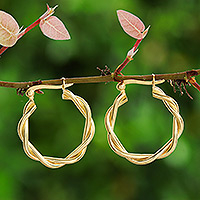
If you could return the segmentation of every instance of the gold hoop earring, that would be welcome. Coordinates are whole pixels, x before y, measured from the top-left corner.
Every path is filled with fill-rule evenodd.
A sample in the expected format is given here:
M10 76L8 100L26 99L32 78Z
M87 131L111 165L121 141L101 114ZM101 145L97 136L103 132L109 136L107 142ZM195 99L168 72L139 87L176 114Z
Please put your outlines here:
M95 128L93 120L91 116L91 111L89 106L87 102L82 98L78 96L73 94L73 93L66 89L66 88L74 84L65 84L65 80L63 80L63 85L56 86L48 85L41 85L33 86L27 90L26 95L29 99L29 100L24 107L23 114L18 124L18 134L20 138L23 143L23 148L28 157L29 157L34 160L39 161L47 167L52 168L59 168L67 164L71 164L76 162L80 160L84 155L86 151L87 147L87 146L91 141L93 138L95 130ZM81 113L85 118L85 124L82 141L80 145L67 156L64 158L60 158L54 157L44 156L33 146L29 140L29 117L33 114L37 107L34 101L34 97L35 91L41 89L62 89L63 91L62 98L65 100L71 100L79 110Z
M184 127L184 123L182 118L179 112L179 108L177 102L172 98L164 93L159 87L154 85L162 83L165 81L163 80L155 81L155 75L153 75L153 81L147 81L129 80L118 84L117 89L121 92L114 101L113 105L109 108L105 116L105 124L107 132L108 143L113 151L120 156L125 158L129 161L135 164L142 165L148 164L152 162L157 159L160 159L166 157L172 153L177 145L178 139L181 135L183 131ZM135 84L152 85L152 93L153 97L162 100L164 104L173 116L173 125L172 136L170 140L163 146L154 153L152 154L129 153L122 144L115 133L114 129L118 108L128 101L127 97L125 92L126 84Z

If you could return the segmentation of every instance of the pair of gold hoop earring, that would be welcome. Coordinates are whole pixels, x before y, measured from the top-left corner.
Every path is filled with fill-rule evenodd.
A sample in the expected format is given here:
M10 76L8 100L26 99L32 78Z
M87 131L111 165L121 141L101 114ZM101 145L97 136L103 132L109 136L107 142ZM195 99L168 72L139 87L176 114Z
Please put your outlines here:
M157 159L160 159L166 157L173 152L175 148L179 138L183 132L184 124L183 120L179 113L179 109L178 105L174 99L166 95L159 87L154 85L165 82L162 80L155 81L155 77L153 74L153 81L126 80L121 83L117 83L117 89L121 92L116 98L113 104L106 113L105 118L105 124L107 132L108 142L112 150L119 155L125 158L131 162L137 164L142 165L150 163ZM29 100L24 107L23 114L18 124L18 134L20 138L23 143L23 147L25 152L27 156L34 160L39 161L46 166L50 168L58 168L63 166L67 164L71 164L76 162L80 160L84 155L86 151L88 145L94 137L95 129L94 123L89 105L84 99L74 94L66 88L71 86L74 84L65 84L65 80L63 77L63 84L58 86L59 85L38 85L30 87L26 92L26 96L30 99ZM114 131L114 128L118 110L118 108L128 101L125 90L127 84L135 84L152 85L152 91L153 97L162 100L164 104L173 116L173 125L172 138L162 147L153 154L149 154L129 153L124 147L118 138ZM85 123L82 140L81 144L67 156L63 158L44 156L37 150L29 140L29 117L33 114L37 107L34 101L34 97L35 91L42 89L63 89L62 100L71 100L85 118Z

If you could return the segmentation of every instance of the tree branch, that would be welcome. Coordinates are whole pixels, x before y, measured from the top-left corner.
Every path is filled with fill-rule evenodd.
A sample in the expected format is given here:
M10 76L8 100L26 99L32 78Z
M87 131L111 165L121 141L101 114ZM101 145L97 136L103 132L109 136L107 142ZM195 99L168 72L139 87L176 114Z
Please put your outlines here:
M162 74L155 74L156 80L162 79L167 80L173 80L171 81L176 80L174 81L178 80L185 80L185 81L193 76L197 76L200 75L200 69L195 69L197 70L192 70L181 72L176 73ZM124 76L120 77L120 76L115 77L116 80L118 81L130 79L134 79L147 81L152 80L152 75L130 75L132 76L127 75L129 76Z
M130 79L145 80L147 81L152 80L152 75L129 75L121 76L117 74L113 73L111 73L111 74L103 76L97 76L68 78L65 79L65 82L68 83L80 84L93 83L113 82L113 81L117 82L121 82L121 81ZM62 79L52 79L50 80L41 80L37 81L21 82L14 82L0 81L0 87L12 88L16 88L27 89L32 86L35 85L43 84L48 85L61 85L62 83ZM176 73L162 74L155 74L156 81L162 79L175 81L177 80L182 81L186 81L192 77L200 74L200 69L195 69L197 70L193 70Z

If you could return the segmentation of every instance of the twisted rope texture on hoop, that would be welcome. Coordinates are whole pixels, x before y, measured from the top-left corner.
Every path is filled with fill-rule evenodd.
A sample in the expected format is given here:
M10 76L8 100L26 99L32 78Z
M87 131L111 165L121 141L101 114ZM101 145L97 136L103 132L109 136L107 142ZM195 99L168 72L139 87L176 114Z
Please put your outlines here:
M89 106L87 102L82 98L74 94L68 90L67 90L61 86L40 85L38 86L34 86L29 89L26 93L27 97L29 97L29 101L26 104L23 111L23 114L18 124L18 134L20 138L23 143L23 148L28 157L29 157L34 160L39 161L47 167L52 168L58 168L63 166L67 164L71 164L76 162L80 160L84 155L86 151L87 147L87 146L91 141L92 140L94 135L95 129L94 123L91 115L91 111ZM81 113L85 118L85 123L82 140L81 144L67 156L64 158L51 157L47 156L43 156L33 145L29 140L29 117L33 114L37 107L34 101L34 91L40 89L60 89L62 88L63 89L63 93L62 98L65 100L71 100L79 110ZM72 84L68 85L65 85L66 88Z
M108 110L105 117L105 125L108 133L107 134L109 144L112 150L120 156L124 157L125 158L131 162L135 164L142 165L148 164L152 162L157 159L160 159L166 157L172 153L174 151L178 141L178 139L181 135L183 131L184 127L184 123L182 118L180 114L179 113L179 108L177 102L172 98L164 93L159 87L155 86L155 83L158 84L162 82L155 82L152 87L152 93L153 97L162 100L164 104L172 115L173 115L173 125L172 136L170 140L158 150L155 153L151 154L129 153L122 144L116 135L114 131L114 128L117 114L118 108L128 101L125 91L125 82L124 84L118 84L117 88L120 92L120 93L116 98L113 104ZM126 82L126 84L134 83L139 84L143 84L148 85L147 81L143 81L138 82L137 80L131 80L133 81ZM150 85L153 82L149 82Z

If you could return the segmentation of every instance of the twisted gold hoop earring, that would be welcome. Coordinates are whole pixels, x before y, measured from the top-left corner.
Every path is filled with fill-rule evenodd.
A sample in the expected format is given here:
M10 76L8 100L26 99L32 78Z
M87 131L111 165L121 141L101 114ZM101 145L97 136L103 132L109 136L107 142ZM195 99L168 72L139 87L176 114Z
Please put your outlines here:
M153 74L153 81L148 81L128 80L118 84L117 89L121 92L114 101L113 105L109 108L105 116L105 124L107 132L108 141L111 148L116 154L125 158L131 162L135 164L142 165L148 164L152 162L157 159L160 159L166 157L172 153L177 145L178 139L181 135L183 131L184 127L184 123L182 118L179 112L179 108L177 102L172 98L164 93L159 87L155 86L155 84L159 84L164 82L164 80L155 81L155 77ZM154 153L152 154L129 153L122 144L116 135L114 129L118 108L128 101L125 91L126 84L135 84L152 85L152 93L153 97L162 100L164 104L173 116L173 124L172 137L167 143Z
M73 94L73 93L66 89L66 88L74 84L65 84L65 82L63 79L63 85L58 86L46 85L41 85L33 86L27 90L26 95L29 99L29 100L24 107L23 114L18 124L18 134L20 138L23 143L23 148L28 157L29 157L34 160L39 161L47 167L52 168L59 168L67 164L71 164L76 162L80 160L84 155L86 151L87 147L87 146L91 141L93 138L95 130L95 128L93 120L91 116L91 111L89 106L87 102L82 98L78 96ZM85 125L81 144L67 156L64 158L60 158L54 157L44 156L33 146L29 140L29 117L33 114L37 107L34 101L34 97L35 91L40 89L62 89L63 91L62 98L65 100L71 100L79 110L84 117L85 119Z

